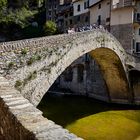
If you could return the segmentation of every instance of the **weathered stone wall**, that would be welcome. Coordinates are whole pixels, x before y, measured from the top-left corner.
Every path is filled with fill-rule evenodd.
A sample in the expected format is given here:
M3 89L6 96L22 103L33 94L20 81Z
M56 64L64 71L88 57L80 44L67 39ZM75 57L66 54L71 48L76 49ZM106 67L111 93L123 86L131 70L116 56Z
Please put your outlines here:
M75 60L86 53L99 48L105 48L112 51L117 55L121 62L124 70L127 71L127 63L132 59L130 65L135 67L135 63L134 63L132 58L127 56L126 52L124 50L116 39L112 35L107 32L100 30L94 30L90 32L77 33L70 35L65 34L63 35L54 36L39 38L31 39L12 42L2 43L0 45L0 75L4 76L5 78L9 80L10 84L20 91L22 95L35 105L37 105L40 101L46 92L61 73ZM113 90L117 91L117 87L115 85L111 86L111 82L109 87L112 88L111 93ZM118 78L116 80L122 81L121 77L117 74ZM109 74L111 72L104 70L105 73ZM128 85L127 80L122 82ZM106 51L103 51L104 55L105 55ZM103 78L107 81L106 77ZM100 62L101 60L103 58L100 58ZM127 72L126 75L127 78ZM119 69L118 72L119 74ZM123 86L126 87L128 86Z
M64 129L60 126L49 120L48 120L42 116L42 112L35 108L27 99L23 98L21 94L12 87L10 85L6 79L2 77L0 77L0 140L82 140L82 139L71 133L69 133L69 131Z
M124 24L122 25L115 25L111 26L111 30L110 32L116 37L123 47L127 52L131 53L131 52L133 45L133 28L132 26L134 25L130 24Z
M86 54L78 59L72 63L68 69L72 69L72 74L67 74L64 70L64 73L60 76L58 81L57 84L59 88L61 88L72 91L74 95L81 95L96 98L101 100L108 101L109 100L107 88L104 80L98 65L95 61L95 60L91 58L89 54ZM79 75L78 71L78 65L82 65L84 67L83 71L83 75L80 75L81 76L83 80L80 83L78 80ZM65 78L67 75L71 80L72 81L67 81Z

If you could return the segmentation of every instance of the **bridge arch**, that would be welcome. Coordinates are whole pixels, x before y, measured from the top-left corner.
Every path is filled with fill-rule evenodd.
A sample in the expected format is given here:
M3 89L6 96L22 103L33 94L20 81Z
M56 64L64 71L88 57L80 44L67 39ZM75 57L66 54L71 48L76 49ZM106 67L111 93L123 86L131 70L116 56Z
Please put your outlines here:
M62 35L39 38L32 39L6 43L0 44L1 53L3 59L0 59L3 68L0 67L1 73L2 71L2 76L6 77L12 85L16 87L19 86L21 94L36 106L38 105L42 98L57 78L70 64L81 56L89 52L93 58L97 61L99 65L110 94L110 98L112 102L116 102L129 103L131 97L128 79L126 62L128 58L128 56L125 51L117 40L109 33L105 31L100 30L96 30L90 31L72 34L66 34ZM37 58L37 62L33 60L36 55L42 56ZM14 65L13 63L7 66L8 61L14 61ZM5 71L5 67L10 68L9 72Z
M51 71L49 75L51 76L47 79L44 78L38 85L37 85L33 93L31 98L31 102L36 105L40 102L42 98L46 93L47 91L51 86L60 74L74 61L86 53L88 53L96 60L99 65L102 74L108 89L111 103L112 102L124 103L128 103L131 99L131 95L128 81L127 76L125 62L126 57L125 52L119 43L110 34L103 32L98 32L97 36L96 37L94 36L92 37L93 34L89 34L87 33L86 32L87 36L81 37L80 40L74 40L74 42L71 42L73 45L71 49L67 52L63 58L63 59L59 60L55 66Z

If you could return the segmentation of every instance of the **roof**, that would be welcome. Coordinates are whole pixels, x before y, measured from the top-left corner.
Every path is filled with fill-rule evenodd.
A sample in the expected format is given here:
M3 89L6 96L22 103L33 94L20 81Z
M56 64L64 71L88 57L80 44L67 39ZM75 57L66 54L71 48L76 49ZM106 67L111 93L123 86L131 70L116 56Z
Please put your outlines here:
M73 3L80 1L83 1L81 0L73 0Z
M89 6L89 8L90 8L98 4L104 0L101 0Z

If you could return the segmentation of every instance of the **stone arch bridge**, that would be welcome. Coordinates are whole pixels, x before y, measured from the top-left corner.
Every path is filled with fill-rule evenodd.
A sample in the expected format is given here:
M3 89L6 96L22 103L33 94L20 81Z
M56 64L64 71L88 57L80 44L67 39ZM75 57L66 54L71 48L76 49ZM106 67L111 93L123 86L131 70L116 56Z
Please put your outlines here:
M93 31L71 34L70 35L66 34L62 35L38 38L24 40L18 41L1 43L0 46L0 115L0 139L12 139L16 140L33 139L50 140L48 139L59 140L63 139L72 140L79 140L81 139L70 133L66 130L43 117L41 112L34 107L40 102L42 98L60 74L75 60L86 53L89 53L96 61L99 65L104 79L107 86L110 98L109 99L110 102L127 103L132 103L139 104L140 100L140 85L139 80L135 81L131 72L131 71L139 73L140 67L139 59L127 54L120 44L112 35L107 32L99 30L93 30Z
M36 106L41 100L44 95L60 74L75 60L86 53L88 53L96 60L99 65L104 79L107 86L110 98L110 101L115 102L125 103L129 103L133 102L133 96L134 92L130 82L129 71L132 69L138 69L138 64L135 58L125 52L125 51L120 44L112 35L107 32L99 30L94 30L94 31L78 33L69 35L67 34L55 36L38 38L18 41L1 43L0 46L0 75L6 78L12 86L19 90L21 94L33 104ZM134 91L138 94L137 92L138 88Z

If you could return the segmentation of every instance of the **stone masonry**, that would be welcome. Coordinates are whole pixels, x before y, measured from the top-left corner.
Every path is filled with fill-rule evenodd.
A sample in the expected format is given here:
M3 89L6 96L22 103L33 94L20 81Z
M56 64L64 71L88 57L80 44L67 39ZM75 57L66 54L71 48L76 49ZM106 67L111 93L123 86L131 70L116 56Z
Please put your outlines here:
M77 136L62 128L62 127L47 119L42 116L42 112L34 107L34 106L17 91L11 86L5 78L1 77L0 78L0 139L3 140L82 140L82 138L78 138Z
M127 54L118 41L110 34L108 32L97 29L97 30L90 31L69 35L67 34L47 37L37 38L12 42L0 43L0 75L6 78L12 86L13 86L27 99L36 106L39 103L44 95L60 74L75 60L86 53L90 52L91 55L99 64L103 73L103 76L107 85L112 102L124 102L129 103L131 96L130 90L128 73L127 72L129 68L128 65L134 68L136 67L135 58ZM110 65L110 69L105 69L106 65ZM111 78L113 79L108 78L112 75L116 75Z

